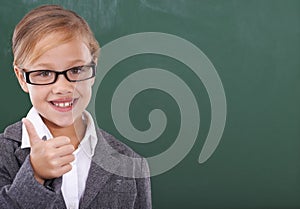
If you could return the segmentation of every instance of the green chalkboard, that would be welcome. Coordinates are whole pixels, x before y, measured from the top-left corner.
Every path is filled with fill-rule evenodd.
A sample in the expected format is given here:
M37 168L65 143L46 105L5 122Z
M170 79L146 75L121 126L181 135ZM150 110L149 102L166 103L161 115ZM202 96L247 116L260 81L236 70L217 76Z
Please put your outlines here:
M15 25L29 10L43 4L58 4L75 11L86 19L103 49L99 62L97 84L94 89L94 99L89 109L94 115L98 125L115 136L151 161L153 208L158 209L235 209L275 209L300 208L300 35L300 0L294 0L184 0L89 0L85 1L71 0L12 0L1 2L0 11L0 67L0 106L1 118L0 127L1 133L6 126L24 117L31 106L29 98L19 87L12 68L11 37ZM169 152L173 146L176 151L164 158L159 154ZM199 164L200 153L204 156ZM181 86L188 90L180 90Z

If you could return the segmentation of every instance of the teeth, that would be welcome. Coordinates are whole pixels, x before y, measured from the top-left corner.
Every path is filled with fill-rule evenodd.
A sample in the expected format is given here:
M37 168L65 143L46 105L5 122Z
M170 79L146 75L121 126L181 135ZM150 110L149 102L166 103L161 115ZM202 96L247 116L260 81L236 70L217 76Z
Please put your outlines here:
M72 106L73 102L68 102L54 103L53 101L53 104L57 107L68 107Z

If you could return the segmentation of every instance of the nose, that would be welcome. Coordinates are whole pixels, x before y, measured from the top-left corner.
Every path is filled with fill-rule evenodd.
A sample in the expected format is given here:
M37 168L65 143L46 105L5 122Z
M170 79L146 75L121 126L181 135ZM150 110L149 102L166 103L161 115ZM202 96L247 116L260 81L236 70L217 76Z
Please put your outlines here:
M56 82L53 84L52 91L54 94L66 94L71 93L73 92L75 87L73 82L69 82L65 77L65 76L61 74L59 75L58 76Z

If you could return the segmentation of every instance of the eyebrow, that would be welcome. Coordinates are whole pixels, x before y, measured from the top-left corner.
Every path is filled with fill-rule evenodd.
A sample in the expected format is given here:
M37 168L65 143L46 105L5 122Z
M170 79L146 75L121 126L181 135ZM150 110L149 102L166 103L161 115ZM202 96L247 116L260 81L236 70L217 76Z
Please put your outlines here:
M40 63L36 65L34 65L34 68L40 68L49 69L53 69L55 68L53 64L54 63ZM79 65L83 65L87 62L86 61L81 59L77 59L75 60L71 60L73 61L69 62L67 66L69 66L66 68L69 68L73 66L78 63L78 64L80 63L84 63Z

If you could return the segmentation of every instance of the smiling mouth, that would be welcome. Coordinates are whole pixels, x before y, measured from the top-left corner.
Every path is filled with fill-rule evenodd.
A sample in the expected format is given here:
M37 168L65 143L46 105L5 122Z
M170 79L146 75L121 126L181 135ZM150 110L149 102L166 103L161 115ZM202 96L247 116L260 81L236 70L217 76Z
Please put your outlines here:
M71 107L73 105L73 101L71 102L51 102L54 106L59 107Z
M73 106L77 99L72 99L74 100L64 101L50 101L51 104L56 107L61 108L69 108Z

